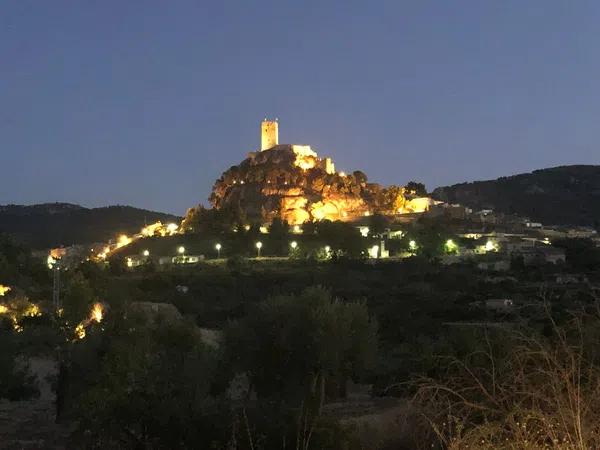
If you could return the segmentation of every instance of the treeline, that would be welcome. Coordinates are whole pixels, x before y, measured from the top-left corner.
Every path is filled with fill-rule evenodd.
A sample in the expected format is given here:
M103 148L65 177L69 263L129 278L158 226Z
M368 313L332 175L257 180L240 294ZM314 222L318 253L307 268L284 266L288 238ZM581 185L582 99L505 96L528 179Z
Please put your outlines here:
M459 243L459 239L451 227L442 220L425 218L404 227L404 233L391 239L385 238L385 233L392 225L390 218L376 214L365 219L361 227L349 222L324 220L293 226L276 218L267 229L259 225L241 225L222 216L223 211L213 210L200 210L200 212L189 213L182 225L187 233L166 237L157 237L141 239L113 253L111 262L122 266L127 256L141 256L146 249L153 256L177 256L179 247L183 247L187 255L203 255L206 259L238 257L276 256L297 259L325 260L338 259L355 260L368 257L373 245L379 247L384 238L385 248L393 256L407 253L428 258L439 257L457 251L448 246L448 241ZM256 246L259 242L261 246L260 254Z
M112 206L100 208L86 208L76 205L57 203L27 206L17 205L10 205L0 206L0 233L7 233L13 235L20 241L32 248L41 249L79 244L88 244L100 242L106 242L121 233L129 234L139 232L144 225L159 221L166 223L179 221L178 217L172 215L125 206Z
M243 319L228 324L218 342L205 341L195 325L156 313L112 310L103 323L90 330L86 338L75 342L63 360L58 388L61 420L75 420L79 425L74 440L80 446L99 448L235 448L241 449L290 447L333 449L352 441L352 436L343 434L340 427L322 417L321 411L326 401L343 397L347 379L359 380L374 363L377 352L376 323L370 318L364 303L337 301L326 289L310 288L298 295L274 296L257 305Z

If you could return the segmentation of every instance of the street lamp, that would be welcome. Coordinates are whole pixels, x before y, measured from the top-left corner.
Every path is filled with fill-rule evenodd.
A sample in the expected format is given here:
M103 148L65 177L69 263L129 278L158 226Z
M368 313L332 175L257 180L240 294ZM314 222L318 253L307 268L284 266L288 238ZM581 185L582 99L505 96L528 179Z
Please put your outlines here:
M185 252L185 247L181 246L180 245L177 250L180 255L183 255Z
M261 253L261 249L263 244L259 241L258 243L257 241L255 245L257 249L257 258L259 258Z
M409 247L411 251L415 251L417 247L416 241L412 240L409 243Z
M295 241L291 241L289 245L290 245L289 257L297 256L296 255L296 251L298 247L298 243Z
M143 251L143 255L144 257L148 257L150 254L149 249L148 251L147 249Z
M220 243L218 243L215 246L215 250L216 248L218 255L219 260L220 258L220 253L222 246Z

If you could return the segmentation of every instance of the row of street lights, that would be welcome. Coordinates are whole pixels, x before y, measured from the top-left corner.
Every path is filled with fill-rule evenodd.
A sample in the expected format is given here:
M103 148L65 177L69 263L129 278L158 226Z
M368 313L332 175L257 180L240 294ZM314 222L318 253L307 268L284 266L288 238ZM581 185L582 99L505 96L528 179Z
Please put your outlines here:
M257 250L257 257L261 257L261 250L263 246L262 242L259 241L254 244ZM222 246L219 242L215 245L215 249L217 252L217 256L220 260ZM186 250L184 246L179 246L177 249L177 253L183 256ZM292 250L297 249L298 245L297 241L293 241L289 243ZM150 257L150 252L146 249L142 253L144 257ZM327 246L325 251L329 251L329 247Z
M452 239L448 239L445 243L445 249L449 252L455 252L458 248L457 244ZM497 249L496 245L493 241L488 241L485 246L485 251L492 251ZM409 241L409 248L411 252L415 252L418 248L417 242L414 240ZM263 246L262 242L258 241L254 244L257 251L257 257L261 257L261 250ZM221 255L222 244L218 242L214 247L217 252L217 256L220 260ZM291 251L295 251L298 247L297 241L291 241L290 244ZM183 256L185 253L186 248L180 245L177 249L178 253ZM331 250L331 249L328 245L323 248L328 256ZM149 257L150 253L149 250L143 250L143 257Z
M262 242L258 241L259 242L256 242L255 246L257 250L257 257L260 257L261 255L261 250L263 246ZM298 246L298 243L295 241L290 242L290 244L291 250L296 250Z
M262 242L258 241L255 245L257 250L257 257L260 257L261 255L261 250L263 246ZM298 245L299 244L295 241L291 241L293 242L290 242L290 248L294 251L297 249Z

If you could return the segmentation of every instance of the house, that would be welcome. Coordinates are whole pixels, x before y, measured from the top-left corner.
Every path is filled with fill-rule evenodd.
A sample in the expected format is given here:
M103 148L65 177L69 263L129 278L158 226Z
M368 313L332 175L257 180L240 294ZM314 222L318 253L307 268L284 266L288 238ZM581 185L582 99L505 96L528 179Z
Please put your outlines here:
M535 239L529 239L518 237L512 237L507 238L503 244L503 248L506 252L510 254L517 253L523 253L531 251L535 248L537 243Z
M196 264L205 259L204 255L179 255L177 256L164 256L159 258L158 261L159 265L182 264Z
M572 284L587 283L589 278L584 274L557 274L554 281L558 284Z
M559 248L548 245L535 245L529 248L524 247L511 253L511 256L521 256L525 265L532 265L548 263L555 264L560 264L564 263L566 258L564 249Z
M501 283L506 282L517 283L518 281L519 280L515 277L511 276L488 276L484 278L485 281L491 283Z
M496 311L502 311L506 312L512 310L514 306L512 299L489 299L485 301L485 308Z
M572 228L567 230L567 238L592 238L597 236L597 232L595 229L588 227L580 227L576 228Z
M525 224L526 228L533 229L542 229L543 226L542 223L536 222L525 222Z
M175 264L195 264L199 262L204 259L204 255L180 255L172 258L172 263Z
M501 260L496 260L482 261L477 264L478 269L486 271L498 271L498 272L510 270L511 264L509 260L505 259L499 259Z
M144 256L137 255L133 255L128 257L127 256L126 261L127 267L132 268L138 267L148 263L149 259L148 257Z

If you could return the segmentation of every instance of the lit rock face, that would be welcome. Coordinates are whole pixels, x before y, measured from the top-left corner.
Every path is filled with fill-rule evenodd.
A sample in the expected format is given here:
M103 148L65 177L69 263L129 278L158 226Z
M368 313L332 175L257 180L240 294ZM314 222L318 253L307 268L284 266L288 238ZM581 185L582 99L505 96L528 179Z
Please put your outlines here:
M267 223L277 217L291 224L300 224L307 221L327 219L332 220L349 220L378 211L391 210L396 204L404 202L403 189L387 190L376 184L367 183L367 177L361 172L344 175L335 172L333 164L329 158L321 158L308 146L278 145L270 149L251 153L239 165L230 167L215 183L209 200L215 208L230 208L246 221L254 223Z

